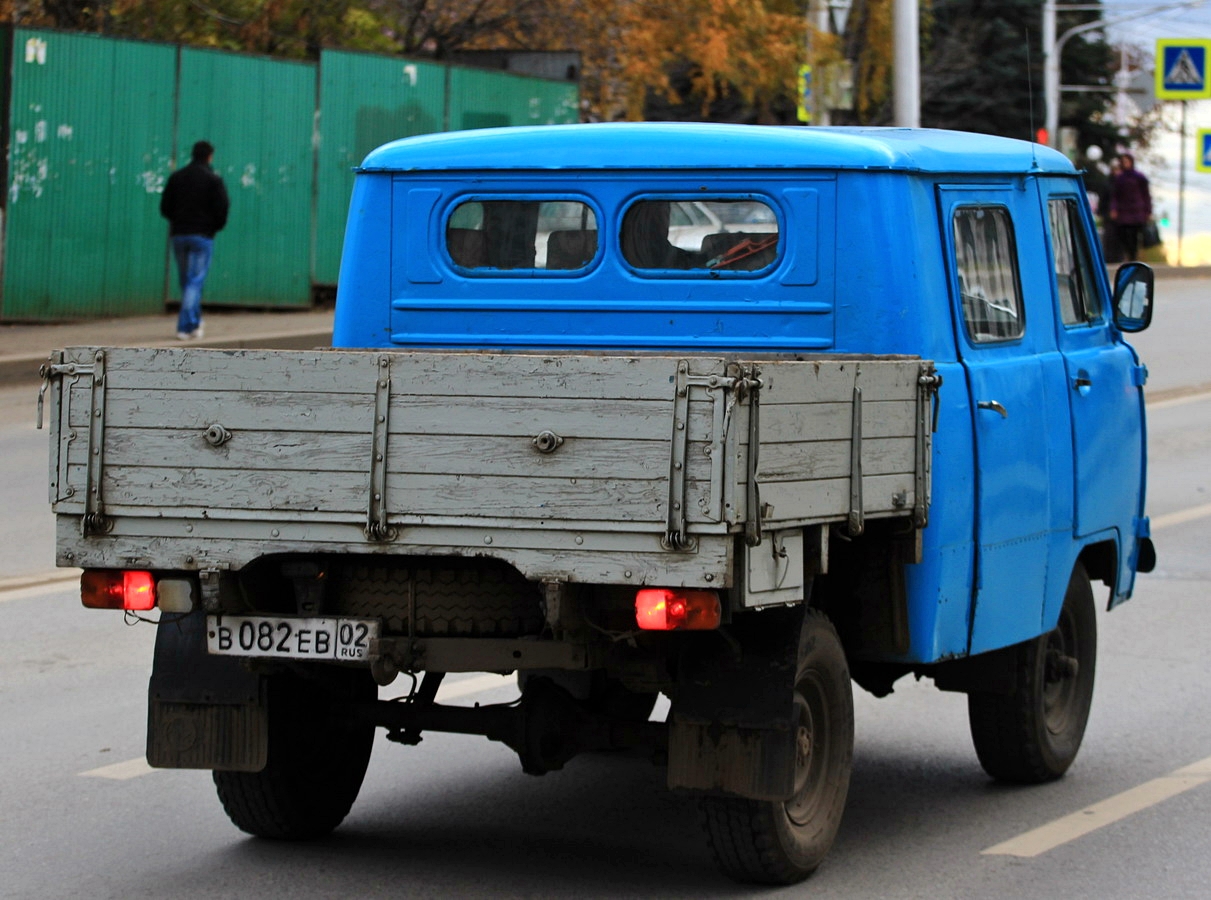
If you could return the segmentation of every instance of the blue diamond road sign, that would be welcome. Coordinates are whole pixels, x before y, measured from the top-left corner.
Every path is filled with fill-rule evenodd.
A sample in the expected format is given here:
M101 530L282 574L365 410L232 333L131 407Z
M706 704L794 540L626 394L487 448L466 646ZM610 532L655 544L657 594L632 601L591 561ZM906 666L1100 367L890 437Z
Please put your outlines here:
M1182 39L1158 39L1155 56L1156 98L1162 100L1182 100L1211 98L1211 84L1208 80L1208 61L1211 56L1211 39Z

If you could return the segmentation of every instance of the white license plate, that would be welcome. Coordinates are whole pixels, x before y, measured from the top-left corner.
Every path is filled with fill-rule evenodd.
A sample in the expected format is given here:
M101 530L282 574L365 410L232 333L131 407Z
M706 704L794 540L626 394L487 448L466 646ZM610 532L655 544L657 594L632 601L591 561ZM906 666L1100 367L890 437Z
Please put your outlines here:
M372 619L303 617L229 616L207 616L207 638L209 654L224 655L357 662L369 660L370 641L379 638L380 622Z

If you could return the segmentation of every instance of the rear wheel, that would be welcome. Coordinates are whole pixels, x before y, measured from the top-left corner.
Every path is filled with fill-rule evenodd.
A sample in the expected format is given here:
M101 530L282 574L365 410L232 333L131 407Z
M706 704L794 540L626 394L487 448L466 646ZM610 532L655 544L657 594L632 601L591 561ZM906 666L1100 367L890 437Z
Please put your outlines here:
M374 735L374 725L350 720L340 712L351 703L376 698L376 686L366 671L358 669L333 669L318 673L316 678L303 678L292 674L270 677L268 689L269 739L267 766L258 773L213 771L217 793L231 821L242 830L255 836L285 840L305 840L324 836L336 828L347 815L359 791L369 761Z
M769 884L791 884L809 876L819 865L835 840L845 804L851 774L854 725L851 684L845 655L834 627L822 613L809 609L803 627L794 690L796 755L794 793L782 803L730 797L706 796L701 799L700 813L717 864L725 874L742 881Z
M969 718L973 742L981 765L993 778L1018 783L1040 783L1062 777L1075 758L1082 741L1092 701L1097 647L1095 608L1090 580L1083 566L1078 563L1071 576L1057 626L1053 631L1016 646L1006 658L1013 669L1015 689L1009 694L972 692L968 696Z

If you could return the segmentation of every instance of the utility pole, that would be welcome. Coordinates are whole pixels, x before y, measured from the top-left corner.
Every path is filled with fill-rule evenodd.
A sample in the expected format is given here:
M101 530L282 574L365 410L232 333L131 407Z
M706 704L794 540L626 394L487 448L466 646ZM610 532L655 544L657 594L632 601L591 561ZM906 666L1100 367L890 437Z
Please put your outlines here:
M894 68L894 125L915 128L920 127L920 65L919 42L919 16L917 0L893 0Z
M1180 152L1178 201L1177 256L1177 264L1180 268L1183 264L1183 247L1185 211L1184 196L1185 191L1187 110L1188 101L1181 100L1181 109Z
M1044 127L1048 145L1052 147L1057 147L1058 136L1060 81L1059 50L1056 39L1057 18L1055 0L1044 0L1042 24L1042 40L1044 88Z

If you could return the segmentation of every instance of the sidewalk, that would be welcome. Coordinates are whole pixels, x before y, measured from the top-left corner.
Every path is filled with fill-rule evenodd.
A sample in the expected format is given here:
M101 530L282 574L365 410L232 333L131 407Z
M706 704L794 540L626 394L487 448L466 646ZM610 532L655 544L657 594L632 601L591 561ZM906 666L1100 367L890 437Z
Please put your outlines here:
M207 309L204 316L205 338L199 341L180 342L175 337L176 312L150 316L86 321L64 324L30 325L0 325L0 387L37 383L39 368L52 350L73 346L126 346L130 347L183 346L222 348L306 349L331 345L333 309L317 310L250 311Z
M182 342L175 340L176 312L152 316L86 321L67 324L30 325L0 325L0 387L37 382L39 368L52 350L72 346L191 346L219 348L308 349L331 345L333 309L309 310L251 311L208 309L205 314L205 340ZM1156 266L1154 270L1159 283L1171 278L1211 278L1211 266L1185 267ZM1159 287L1157 295L1163 297L1164 287ZM1116 266L1109 271L1112 282Z

